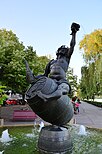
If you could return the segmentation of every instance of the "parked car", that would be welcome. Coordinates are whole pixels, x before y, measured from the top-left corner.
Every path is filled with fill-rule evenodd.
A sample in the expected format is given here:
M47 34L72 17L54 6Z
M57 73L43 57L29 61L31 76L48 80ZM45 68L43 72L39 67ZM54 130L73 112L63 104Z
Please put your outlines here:
M14 99L8 99L3 103L6 105L17 105L18 104L18 100Z

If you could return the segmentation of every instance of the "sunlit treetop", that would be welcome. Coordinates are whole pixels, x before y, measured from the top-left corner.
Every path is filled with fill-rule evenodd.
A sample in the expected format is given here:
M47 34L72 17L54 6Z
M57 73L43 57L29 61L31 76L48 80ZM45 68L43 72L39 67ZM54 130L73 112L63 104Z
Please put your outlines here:
M98 56L102 55L102 29L98 29L100 30L95 30L95 31L87 35L85 35L83 40L79 42L81 43L78 45L80 45L80 49L83 49L84 51L84 55L83 55L86 61L94 59L94 60L98 58Z

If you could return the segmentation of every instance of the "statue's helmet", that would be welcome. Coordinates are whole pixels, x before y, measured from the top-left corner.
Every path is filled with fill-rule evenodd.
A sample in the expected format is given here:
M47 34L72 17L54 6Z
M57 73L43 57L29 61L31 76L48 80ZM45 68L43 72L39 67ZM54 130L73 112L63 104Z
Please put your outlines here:
M67 46L63 45L60 47L59 47L56 53L57 57L59 55L63 55L63 56L67 54L69 49Z

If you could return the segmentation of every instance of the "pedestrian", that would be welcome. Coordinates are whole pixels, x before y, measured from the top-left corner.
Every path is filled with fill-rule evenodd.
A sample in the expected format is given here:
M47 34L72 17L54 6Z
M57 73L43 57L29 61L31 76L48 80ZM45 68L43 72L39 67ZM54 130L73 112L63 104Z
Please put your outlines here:
M75 103L76 112L79 113L80 100L79 98L76 98Z
M74 112L75 115L76 113L76 107L75 102L76 100L76 96L74 96L73 98L72 96L72 101L71 101L73 106Z

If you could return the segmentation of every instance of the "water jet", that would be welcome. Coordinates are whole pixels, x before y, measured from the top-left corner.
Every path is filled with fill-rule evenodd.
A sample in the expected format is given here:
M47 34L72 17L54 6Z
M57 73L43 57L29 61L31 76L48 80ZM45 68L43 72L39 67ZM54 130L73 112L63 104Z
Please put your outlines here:
M10 136L8 132L8 129L6 129L6 130L2 132L2 135L0 139L1 142L6 143L12 141L12 137L11 139Z

